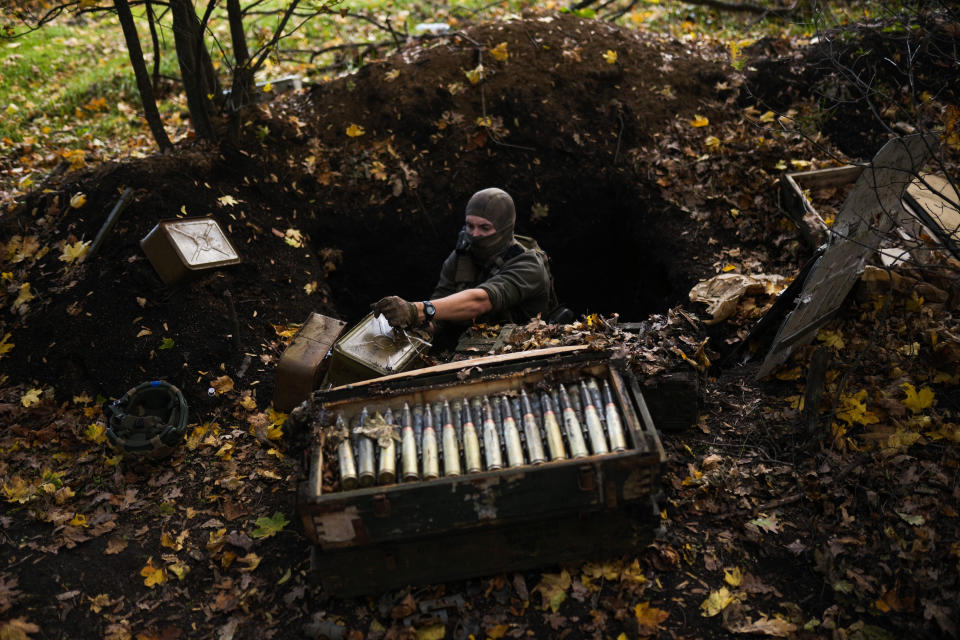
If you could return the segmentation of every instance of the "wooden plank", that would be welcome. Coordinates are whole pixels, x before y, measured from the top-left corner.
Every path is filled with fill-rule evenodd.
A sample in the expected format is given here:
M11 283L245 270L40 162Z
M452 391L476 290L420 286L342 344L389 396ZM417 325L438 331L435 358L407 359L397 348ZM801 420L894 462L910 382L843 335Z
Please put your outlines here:
M441 373L476 367L481 367L501 364L531 358L535 358L587 350L590 348L586 345L572 345L566 346L487 356L441 364L425 368L380 377L332 388L331 391L350 389L358 389L373 384Z
M544 519L538 522L486 527L404 541L389 542L358 548L324 551L314 546L311 553L311 568L327 595L346 597L376 593L408 586L443 582L590 560L602 560L637 551L652 540L657 522L657 509L651 500L626 508L600 511L589 515L573 514Z
M810 342L820 327L836 314L858 277L866 260L876 249L880 241L904 216L901 198L911 178L926 162L936 142L935 134L902 137L889 141L876 155L870 165L864 169L842 206L830 234L830 243L825 253L812 268L797 299L796 308L787 315L756 375L762 379L788 359L795 347Z

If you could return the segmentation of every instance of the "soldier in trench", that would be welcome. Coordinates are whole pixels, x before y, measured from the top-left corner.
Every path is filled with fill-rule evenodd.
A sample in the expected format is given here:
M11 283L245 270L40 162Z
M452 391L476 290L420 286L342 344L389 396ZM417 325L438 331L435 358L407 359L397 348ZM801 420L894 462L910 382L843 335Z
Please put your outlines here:
M558 305L546 255L533 240L520 236L520 242L514 234L516 216L514 202L509 194L498 188L488 188L474 193L466 206L465 223L455 248L443 263L438 282L429 300L410 302L398 296L386 296L371 306L375 313L384 315L392 326L405 329L425 328L434 333L449 327L463 328L473 322L492 324L524 323L537 316L554 321L559 320Z

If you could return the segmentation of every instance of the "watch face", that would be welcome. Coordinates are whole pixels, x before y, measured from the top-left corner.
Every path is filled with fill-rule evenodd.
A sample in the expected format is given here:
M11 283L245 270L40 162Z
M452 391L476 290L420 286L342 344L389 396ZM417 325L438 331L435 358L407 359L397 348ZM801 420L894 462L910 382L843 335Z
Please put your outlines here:
M430 302L424 302L424 314L427 319L432 319L436 312L435 306Z

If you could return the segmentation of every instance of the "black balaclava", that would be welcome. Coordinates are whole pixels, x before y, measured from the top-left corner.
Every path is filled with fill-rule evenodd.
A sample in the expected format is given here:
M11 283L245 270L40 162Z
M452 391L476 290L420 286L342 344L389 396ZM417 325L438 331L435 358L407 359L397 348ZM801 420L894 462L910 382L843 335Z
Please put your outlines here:
M491 222L496 230L494 234L481 237L470 237L470 251L480 262L486 262L503 251L513 243L514 239L513 232L516 218L514 203L510 195L498 188L488 188L477 192L472 196L467 205L465 214L483 218Z

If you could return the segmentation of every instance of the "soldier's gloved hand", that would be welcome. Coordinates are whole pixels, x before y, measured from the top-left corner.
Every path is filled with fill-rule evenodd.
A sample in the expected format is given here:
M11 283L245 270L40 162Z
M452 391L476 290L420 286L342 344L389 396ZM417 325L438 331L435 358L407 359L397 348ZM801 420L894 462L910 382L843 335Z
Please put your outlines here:
M398 328L407 328L419 325L419 314L415 305L397 296L387 296L371 305L372 310L377 314L381 314L387 319L391 326Z

